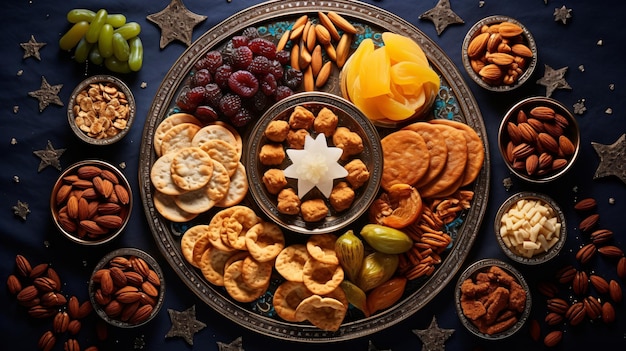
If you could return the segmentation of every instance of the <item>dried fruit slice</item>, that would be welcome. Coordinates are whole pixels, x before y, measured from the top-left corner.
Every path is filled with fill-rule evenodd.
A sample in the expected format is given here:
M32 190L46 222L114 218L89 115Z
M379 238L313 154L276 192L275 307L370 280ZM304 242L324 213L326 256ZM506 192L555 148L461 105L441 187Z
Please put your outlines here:
M390 32L384 32L382 35L383 42L387 48L390 59L394 62L408 61L422 64L428 66L428 61L424 52L421 48L415 41L408 37Z

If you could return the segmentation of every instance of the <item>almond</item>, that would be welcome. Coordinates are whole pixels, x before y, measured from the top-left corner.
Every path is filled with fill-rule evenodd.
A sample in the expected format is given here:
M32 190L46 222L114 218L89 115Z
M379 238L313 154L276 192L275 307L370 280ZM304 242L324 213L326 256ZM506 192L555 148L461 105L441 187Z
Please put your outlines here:
M136 302L124 305L120 316L119 319L125 322L128 322L133 315L134 315L141 304L140 301L136 301Z
M305 69L303 76L303 84L304 90L310 92L310 91L314 91L315 87L315 79L313 75L312 69L309 64L309 66Z
M517 36L522 34L524 32L523 31L522 27L514 23L506 21L499 23L498 31L502 36L508 38Z
M517 123L523 123L528 121L528 118L525 112L524 111L520 109L517 113L516 118Z
M110 295L114 292L115 286L114 288L114 283L110 274L110 270L103 270L100 279L100 288L104 294L109 295Z
M153 270L149 270L147 278L146 278L150 283L156 287L158 287L161 285L161 281L157 273Z
M89 234L93 236L99 236L108 233L108 229L105 228L99 225L99 224L92 220L83 220L79 222L79 226L83 229Z
M7 281L7 287L9 291L12 295L17 295L22 289L22 285L19 279L14 275L12 274L8 276Z
M47 272L49 265L45 263L42 263L37 265L32 268L28 276L32 279L37 278L43 276Z
M300 52L300 48L298 44L294 44L292 47L290 57L290 62L292 67L297 70L300 70L299 57Z
M48 307L60 306L66 304L67 300L62 294L53 292L48 292L41 295L41 305Z
M328 44L331 42L332 38L330 33L328 29L323 25L316 25L314 29L315 29L314 32L316 36L317 41L324 45Z
M491 81L495 81L501 78L502 76L502 71L499 66L498 66L494 64L487 64L479 71L479 75L484 78Z
M114 318L118 317L121 313L123 305L118 301L114 299L112 299L105 307L104 305L103 311L110 317Z
M600 294L604 294L608 292L609 290L609 283L603 278L595 274L591 274L589 277L592 285L596 291Z
M514 62L514 57L511 55L505 53L495 52L497 53L492 53L487 55L487 57L488 61L495 64L499 66L507 66Z
M58 307L48 307L40 305L36 305L29 308L27 312L30 316L34 318L41 319L48 318L53 316L57 313Z
M320 11L318 13L318 17L320 24L324 26L328 31L330 35L333 40L338 40L340 39L340 35L335 26L328 16L324 13Z
M337 58L337 53L335 48L332 43L328 43L330 44L324 45L325 52L330 60L336 62Z
M136 256L132 256L129 260L130 260L131 264L133 270L140 274L145 278L149 275L150 268L148 264L141 258Z
M626 257L623 257L619 259L617 263L617 275L621 278L623 279L626 278Z
M579 201L574 205L574 209L578 211L587 211L592 210L596 208L597 204L596 200L593 198L586 198Z
M95 223L104 228L113 229L117 229L121 227L123 223L123 219L119 216L115 215L101 215L103 216L98 216L94 218Z
M83 197L81 197L78 201L78 211L77 213L78 217L76 217L80 220L84 220L89 218L89 203L87 199Z
M135 313L128 321L132 324L139 324L147 320L150 316L152 314L153 308L151 305L144 305L140 307L139 307Z
M564 135L560 135L558 139L559 149L559 150L563 155L567 156L571 155L575 153L575 147L574 145L569 138Z
M527 174L532 175L534 175L538 169L539 164L539 160L537 155L535 154L530 154L526 159L525 163L525 167Z
M536 130L527 122L522 122L524 123L519 123L518 128L523 141L527 143L532 144L537 140L538 134Z
M117 296L115 297L117 301L123 304L130 304L136 302L140 300L142 296L142 293L138 291L126 291L115 295Z
M549 153L544 152L539 155L539 168L543 170L544 169L550 169L552 168L553 158Z
M595 228L599 220L599 214L595 213L597 214L592 214L588 216L581 221L579 225L579 229L584 232L588 232Z
M141 285L144 279L142 275L136 272L132 271L128 271L123 273L125 274L128 284L138 287Z
M479 74L480 70L485 66L485 64L482 60L476 59L472 59L471 61L470 59L470 64L473 71L477 74Z
M120 212L122 208L119 204L114 203L110 202L104 202L106 203L102 203L98 204L97 208L97 212L102 215L107 215L116 214Z
M540 144L543 149L550 152L554 154L558 154L559 148L559 146L557 142L554 137L553 138L550 134L543 132L545 133L538 133L537 138L538 143Z
M298 19L292 28L290 32L289 39L291 40L295 40L301 37L305 28L306 22L307 24L308 19L305 19L305 22L301 23L302 24L299 23L301 18L302 18L307 15L305 15Z
M564 129L568 127L569 126L569 122L567 118L562 115L558 113L555 113L555 121L560 127Z
M77 317L77 319L82 319L86 317L93 311L93 307L90 301L84 301L79 305L79 309Z
M131 267L130 261L125 257L121 256L116 256L110 260L109 265L112 267L116 267L122 269L120 270L125 270Z
M322 55L322 48L320 45L316 45L314 49L312 51L311 65L314 77L318 77L320 71L324 63Z
M111 277L115 286L119 287L123 287L127 286L127 280L126 276L123 271L119 268L117 267L112 267L109 269L110 275Z
M596 252L596 248L594 244L591 243L584 246L579 249L575 256L577 260L583 264L585 264L589 262L594 256Z
M47 277L36 277L38 278L34 279L33 283L37 289L41 292L48 292L55 291L55 290L60 287L57 286L55 281Z
M79 313L79 302L76 296L71 296L68 301L67 311L70 317L74 319L76 319Z
M89 180L80 179L72 183L72 186L77 189L85 189L93 187L93 182L90 180Z
M544 337L544 345L548 347L553 347L557 345L561 342L563 334L563 332L559 330L555 330L550 332Z
M333 65L332 66L332 62L328 61L323 65L318 74L315 82L315 86L316 88L320 88L324 86L328 80L331 74Z
M108 180L114 184L119 184L119 180L116 174L111 171L107 169L103 169L100 175L102 178Z
M544 123L539 120L535 118L529 118L527 121L528 124L532 126L536 133L545 132Z
M357 32L356 28L349 22L339 14L333 11L329 11L327 14L328 17L331 21L333 23L340 29L342 29L344 32L352 34L356 34Z
M605 324L609 324L615 321L615 312L614 308L610 302L606 301L602 304L602 319Z
M522 57L531 58L533 57L533 53L529 47L523 44L519 43L518 43L511 46L511 51L515 54Z
M512 122L507 122L507 132L511 140L514 144L519 144L522 140L522 138L518 125Z
M78 168L76 172L77 176L81 179L91 179L95 177L100 175L102 171L102 169L96 166L90 165L86 165Z
M148 281L144 281L141 286L141 288L143 291L145 293L150 296L155 297L156 297L159 295L159 291L153 284Z
M72 195L73 196L70 196L67 202L67 213L69 217L69 218L76 219L78 218L78 199L76 196Z
M491 34L486 32L478 35L472 39L468 45L467 53L470 58L477 58L482 56L487 46L487 44Z
M350 51L351 41L351 35L344 33L340 39L337 45L336 52L336 58L335 62L339 68L342 68L348 58Z
M72 189L72 185L64 184L59 187L55 196L55 200L57 205L59 205L67 200Z
M550 121L554 120L555 116L555 112L552 108L545 106L539 106L532 108L530 111L530 115L540 120L545 121Z
M317 34L315 29L318 25L311 23L308 29L305 29L307 35L306 38L306 47L309 52L312 52L316 45L317 41Z
M616 303L621 303L623 298L622 294L622 290L620 285L616 280L612 279L609 283L609 294L612 300Z
M307 48L305 43L301 43L300 47L299 58L299 66L300 70L303 70L309 67L310 63L311 63L312 57L310 53Z
M543 124L543 128L545 132L549 134L555 138L559 138L564 132L564 128L559 125L560 124L549 122L544 122Z
M554 159L552 165L552 170L555 171L559 170L565 167L568 163L569 162L565 159L561 158L556 158L558 159Z
M490 35L489 36L486 48L488 52L493 53L497 52L499 46L502 42L502 35L498 33L486 33Z
M522 159L534 153L536 149L532 146L526 143L522 143L514 147L513 151L513 155L515 159Z

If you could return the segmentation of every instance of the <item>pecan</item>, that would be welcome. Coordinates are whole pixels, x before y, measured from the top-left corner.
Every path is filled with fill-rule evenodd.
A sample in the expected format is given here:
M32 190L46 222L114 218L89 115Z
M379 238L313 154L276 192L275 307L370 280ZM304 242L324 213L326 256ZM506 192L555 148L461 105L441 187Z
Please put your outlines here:
M613 322L615 319L615 310L611 303L607 301L602 304L602 319L605 324L609 324Z
M587 293L588 287L588 277L586 272L584 271L577 271L572 283L573 292L578 295L583 295Z
M30 273L32 269L30 262L23 256L21 255L17 255L16 258L16 262L17 270L20 275L24 277L29 277Z
M611 230L605 229L598 229L591 233L590 238L592 242L596 245L600 245L604 244L610 240L611 240L613 236L613 232Z
M53 279L46 277L39 277L34 279L33 283L37 289L41 292L48 292L55 291L58 287Z
M25 303L34 299L38 296L39 293L37 289L34 285L30 285L25 287L17 294L17 301L21 303Z
M563 334L563 332L559 330L555 330L550 332L544 337L544 345L548 347L553 347L557 345L561 342Z
M540 339L541 333L540 326L539 322L535 319L530 320L529 331L531 337L533 341L537 341Z
M112 258L109 264L111 267L115 267L119 268L123 270L129 269L131 266L130 261L126 258L122 256L119 256Z
M587 296L583 301L584 306L587 317L592 320L596 319L600 317L602 313L602 307L598 299L592 296Z
M603 278L595 274L591 274L589 277L591 283L595 289L598 293L603 294L607 293L609 290L609 283Z
M57 312L57 308L53 307L47 307L40 305L36 305L34 306L33 306L28 309L28 313L31 317L40 319L47 318L54 316Z
M11 274L7 279L7 285L9 292L13 295L17 295L22 289L22 285L19 279L15 275Z
M573 266L569 265L558 270L556 274L556 277L559 282L563 284L566 284L572 281L576 273L576 269Z
M586 315L586 311L583 302L577 302L572 304L566 312L565 316L568 320L570 325L574 326L579 324L583 322Z
M619 277L623 279L626 278L626 257L622 257L618 260L617 265L617 273Z
M595 245L593 243L589 243L579 249L575 256L577 260L583 264L585 264L589 262L594 256L597 250Z
M52 267L48 267L47 273L46 273L48 278L52 279L55 283L59 290L62 285L62 283L60 277L56 271Z
M71 296L68 301L68 303L67 310L70 317L74 319L78 318L79 310L79 302L76 296Z
M48 264L42 263L43 264L39 264L33 267L29 275L30 278L33 279L37 278L43 275L47 272L48 266Z
M597 251L604 256L610 258L620 258L624 256L624 254L622 250L618 247L613 245L608 245L597 248Z
M56 337L52 331L46 331L40 338L38 342L38 348L43 351L48 351L52 350L55 345L56 341Z
M609 283L609 294L611 298L614 302L619 303L622 301L622 290L620 285L617 281L612 279Z
M70 318L67 312L58 312L55 317L53 321L53 329L55 333L63 333L67 331L68 325L70 321Z
M64 351L80 351L80 346L77 340L75 339L68 339L64 344Z
M594 229L597 224L599 220L599 214L595 213L597 214L592 214L588 216L581 221L579 225L579 229L584 232L588 232Z
M82 326L82 322L81 324L80 320L74 319L69 322L67 329L68 333L69 333L72 335L77 335L80 330Z
M546 324L552 326L558 325L558 324L562 323L564 319L563 315L555 312L550 312L546 315L545 320Z
M537 287L540 293L546 297L551 298L555 297L558 292L558 288L554 283L550 282L540 282Z
M563 299L559 298L552 298L547 300L547 308L549 311L561 314L564 314L570 307L569 303Z

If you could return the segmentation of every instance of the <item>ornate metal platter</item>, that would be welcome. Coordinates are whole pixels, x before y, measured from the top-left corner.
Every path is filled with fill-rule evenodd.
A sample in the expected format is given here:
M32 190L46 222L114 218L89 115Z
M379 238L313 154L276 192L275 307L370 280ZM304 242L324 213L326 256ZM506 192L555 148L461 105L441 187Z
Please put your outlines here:
M434 105L433 118L444 118L462 121L476 130L483 142L485 149L489 150L486 131L478 106L457 68L441 49L429 38L417 28L395 15L374 6L354 1L340 0L336 1L274 1L260 4L233 15L204 34L184 52L167 73L155 97L145 123L141 147L139 175L141 194L146 215L157 245L173 269L195 294L213 309L242 326L268 336L288 340L306 342L324 342L354 339L382 330L403 320L422 308L448 284L463 263L476 237L487 206L490 162L487 153L481 172L473 185L474 197L471 207L447 229L453 238L453 243L442 257L443 261L430 277L410 281L402 299L395 306L368 318L359 317L350 309L340 329L335 332L325 332L311 325L285 322L276 316L271 306L272 287L258 300L250 304L240 304L229 298L223 288L215 287L205 280L200 271L186 262L180 250L180 235L192 224L171 223L159 215L152 200L155 191L150 185L150 170L157 157L153 150L153 135L160 121L176 110L175 101L196 61L209 50L223 47L231 37L240 33L247 27L256 27L264 36L272 36L277 40L281 33L299 17L305 14L315 17L319 11L335 11L351 21L359 29L359 38L368 37L380 40L380 32L389 31L410 37L420 44L434 69L441 77L441 88ZM334 77L326 90L340 95L338 79Z

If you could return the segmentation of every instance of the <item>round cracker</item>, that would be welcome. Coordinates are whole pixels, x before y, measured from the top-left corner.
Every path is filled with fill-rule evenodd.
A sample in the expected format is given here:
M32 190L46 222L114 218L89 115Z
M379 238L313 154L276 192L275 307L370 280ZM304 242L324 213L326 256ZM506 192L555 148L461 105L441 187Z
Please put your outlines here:
M303 274L304 266L310 257L304 244L294 244L284 248L276 258L275 267L279 274L285 278L286 280L298 282L303 282Z
M303 282L308 289L315 294L323 295L328 294L338 288L344 278L344 272L339 264L327 264L310 257L305 264L303 268Z
M194 146L201 147L207 142L211 140L221 140L233 146L237 149L238 141L237 137L225 126L220 124L211 124L201 128L194 136L192 140L192 143ZM241 155L241 148L239 148L238 154ZM235 134L239 135L238 133Z
M243 141L241 136L239 132L231 125L222 121L216 121L212 123L223 127L227 129L232 133L235 138L235 145L237 149L240 157L243 149Z
M247 285L243 279L242 272L243 260L239 260L227 266L224 273L224 286L229 295L236 301L244 303L255 301L259 297L267 290L267 286L263 286L259 288L253 288ZM267 284L269 286L269 279Z
M216 203L222 200L227 194L229 190L231 180L225 167L219 162L213 159L213 172L211 177L207 185L207 194L210 199Z
M271 277L273 266L271 262L261 262L257 261L250 256L248 256L243 260L242 269L242 278L246 285L252 288L256 288L267 287L269 283Z
M296 319L304 318L320 329L328 331L334 331L338 330L345 317L347 310L347 306L340 301L330 297L323 297L315 294L301 301L301 302L296 309Z
M441 119L430 120L431 123L440 124L446 124L463 131L466 139L468 159L463 180L460 186L466 186L474 181L482 168L485 156L485 152L483 143L480 137L473 128L466 124L455 120Z
M157 156L162 156L161 151L162 141L164 136L168 130L175 126L179 124L185 123L189 123L201 126L201 122L194 116L190 114L186 113L175 113L165 118L165 119L160 122L155 131L153 139L153 145Z
M175 202L172 196L164 194L160 192L156 191L153 196L154 205L157 210L162 216L168 220L175 222L186 222L191 220L195 218L198 214L193 214L185 211L178 207Z
M277 224L269 222L260 222L248 230L245 235L246 247L251 256L256 260L260 262L267 262L275 259L285 246L285 240L283 232Z
M237 170L230 180L229 188L225 197L221 201L216 204L217 207L229 207L234 206L240 203L246 196L249 188L245 167L241 162L239 162Z
M424 139L429 153L429 165L427 173L413 186L418 187L426 184L439 175L444 168L447 160L447 146L439 128L435 127L431 124L426 122L416 122L405 127L404 129L415 131Z
M311 257L323 263L335 265L340 264L335 250L335 243L337 239L336 235L330 234L317 234L319 235L314 235L309 238L306 243L307 251Z
M181 251L183 255L187 262L191 264L195 267L199 268L198 263L194 261L193 256L193 252L195 243L203 236L208 235L208 225L199 224L191 227L185 231L181 238Z
M387 190L393 185L401 183L408 184L416 184L426 173L429 166L429 151L423 138L416 132L409 130L399 130L388 135L381 140L384 162L381 182L381 186Z
M203 187L192 191L188 191L179 195L174 196L174 200L177 206L186 211L190 213L200 214L209 210L217 203L208 196L208 184Z
M240 160L240 155L238 154L235 146L223 140L208 140L199 147L207 153L212 159L216 160L222 164L226 169L229 176L232 176L237 170L238 165Z
M274 294L272 302L275 310L279 317L289 322L303 322L307 317L296 318L296 309L298 306L304 299L313 295L302 282L285 281L279 285Z
M152 166L150 176L152 183L158 191L164 194L171 195L180 195L186 191L177 186L173 181L171 174L171 167L173 158L173 154L167 154L158 158Z
M213 173L213 161L211 157L199 147L184 147L173 155L171 166L171 176L174 183L181 189L188 191L200 189L208 183Z
M422 198L434 197L438 194L445 190L449 190L452 185L457 183L460 177L464 177L465 167L467 160L467 145L464 134L462 131L444 124L432 124L440 129L448 150L448 156L446 165L440 175L427 184L418 189Z
M222 222L228 226L226 233L227 242L233 247L240 250L246 250L245 234L250 228L259 223L261 219L256 214L252 209L244 206L239 206L232 214L229 219L226 219ZM223 235L221 240L224 240Z
M161 146L161 155L165 155L169 152L175 152L183 148L192 146L192 142L193 137L200 128L199 126L192 123L181 123L170 128L165 134L162 139Z
M209 247L202 255L200 263L200 269L204 277L211 283L218 286L224 286L224 271L226 262L237 252L235 251L226 251L220 250L214 247Z

